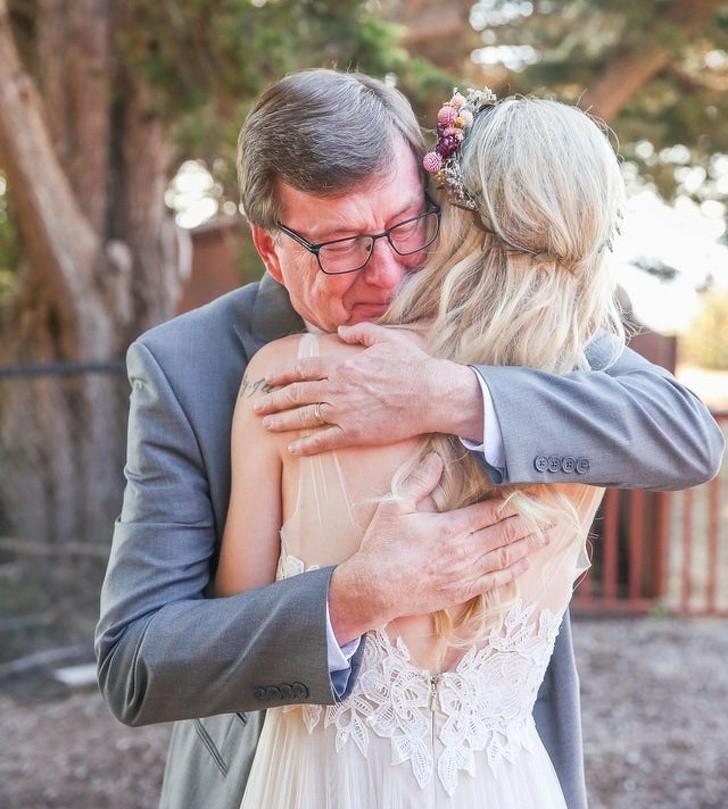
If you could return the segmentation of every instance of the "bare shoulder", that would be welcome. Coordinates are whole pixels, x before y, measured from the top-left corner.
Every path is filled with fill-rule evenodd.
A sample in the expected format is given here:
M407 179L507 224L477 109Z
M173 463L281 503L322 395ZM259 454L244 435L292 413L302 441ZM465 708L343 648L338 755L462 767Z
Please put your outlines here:
M241 385L240 396L247 397L268 392L272 389L264 383L266 374L277 368L294 363L298 357L301 340L307 335L301 334L294 334L271 342L265 345L251 358ZM365 346L348 344L339 339L336 334L317 334L318 346L317 355L321 357L335 357L344 359L358 355L366 350ZM396 328L392 330L402 339L406 339L421 347L423 343L422 335L412 330Z
M301 341L307 335L299 333L287 336L273 341L261 347L251 358L246 369L239 392L239 398L247 399L270 392L273 388L265 382L265 375L278 368L294 363L298 358ZM322 334L318 336L319 345L317 353L321 356L344 355L359 353L363 349L359 346L349 346L339 340L336 335Z
M251 398L259 394L270 392L273 388L265 383L265 375L276 367L290 361L295 360L302 335L296 334L275 340L261 347L251 358L246 368L239 391L238 398Z
M277 364L285 363L296 358L301 340L306 335L298 333L277 339L264 345L253 355L248 364L248 368L263 375L270 370Z

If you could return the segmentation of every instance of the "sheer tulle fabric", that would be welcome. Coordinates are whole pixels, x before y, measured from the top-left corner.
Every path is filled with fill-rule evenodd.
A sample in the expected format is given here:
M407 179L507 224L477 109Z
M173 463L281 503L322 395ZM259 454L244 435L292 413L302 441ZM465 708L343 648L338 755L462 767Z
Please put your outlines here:
M351 747L337 753L333 734L326 732L309 734L300 716L275 709L268 714L242 807L301 809L421 809L427 807L450 807L486 809L493 807L513 809L565 809L564 799L547 755L535 738L533 751L522 747L512 761L504 761L498 778L492 777L484 752L475 757L475 776L461 775L455 792L450 796L437 778L421 789L407 767L393 762L389 740L372 735L367 757Z
M561 488L574 503L582 525L579 538L565 543L554 540L538 553L520 584L518 601L510 607L501 626L476 647L464 651L448 671L436 672L436 660L415 660L409 650L411 624L385 626L365 637L360 674L348 698L332 706L293 706L268 710L241 809L423 809L448 807L462 809L565 809L565 802L553 767L534 726L532 711L575 580L584 568L586 535L603 490L575 485ZM345 559L359 544L376 498L387 490L391 469L384 475L370 462L364 476L345 463L345 454L330 453L299 461L294 504L281 531L281 554L277 578L303 574L306 570ZM317 352L317 337L302 337L299 356ZM560 529L573 535L574 524L566 519Z

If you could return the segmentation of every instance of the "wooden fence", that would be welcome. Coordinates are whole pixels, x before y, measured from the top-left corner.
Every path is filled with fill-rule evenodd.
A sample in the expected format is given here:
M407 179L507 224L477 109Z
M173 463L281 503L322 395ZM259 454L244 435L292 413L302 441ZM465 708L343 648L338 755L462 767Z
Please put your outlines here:
M728 616L728 461L724 460L720 473L709 483L685 491L656 493L634 490L628 491L608 490L593 527L592 568L578 586L572 605L575 612L607 614L664 611L676 614ZM713 414L725 433L728 429L728 411Z

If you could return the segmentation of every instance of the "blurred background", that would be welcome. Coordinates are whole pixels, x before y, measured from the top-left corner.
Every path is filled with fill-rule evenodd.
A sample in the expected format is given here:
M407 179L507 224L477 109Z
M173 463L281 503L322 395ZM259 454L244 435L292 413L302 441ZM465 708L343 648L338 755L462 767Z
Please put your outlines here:
M480 0L375 0L341 3L330 0L0 0L0 712L6 732L0 748L0 806L139 807L155 805L167 728L127 731L107 717L95 693L75 668L90 663L98 593L122 490L128 386L123 366L126 347L141 331L258 277L262 270L238 209L234 157L238 129L257 94L286 72L315 65L359 69L393 83L410 98L425 129L454 87L488 85L500 95L531 93L577 104L609 123L631 196L615 251L628 319L638 329L632 347L674 372L709 404L725 431L728 422L728 3L723 0ZM624 688L625 714L605 706L594 723L584 714L593 807L715 807L728 805L728 778L717 763L728 758L728 734L714 718L728 707L719 653L728 653L728 471L706 486L674 495L610 491L595 527L594 566L575 599L577 646L585 689L585 712ZM654 724L669 717L682 734L666 752ZM680 692L666 691L662 709L648 708L657 681ZM636 648L651 650L647 668L630 656ZM38 723L56 711L55 732Z

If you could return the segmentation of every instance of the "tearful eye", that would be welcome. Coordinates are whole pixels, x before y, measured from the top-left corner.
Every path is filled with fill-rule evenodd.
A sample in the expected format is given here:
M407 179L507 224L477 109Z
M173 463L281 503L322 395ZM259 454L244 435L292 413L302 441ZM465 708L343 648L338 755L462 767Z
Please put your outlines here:
M358 246L357 240L351 240L349 241L327 245L320 251L330 256L334 256L349 255L356 251Z
M405 237L419 230L421 226L421 221L414 221L401 224L392 230L392 234L395 235Z

